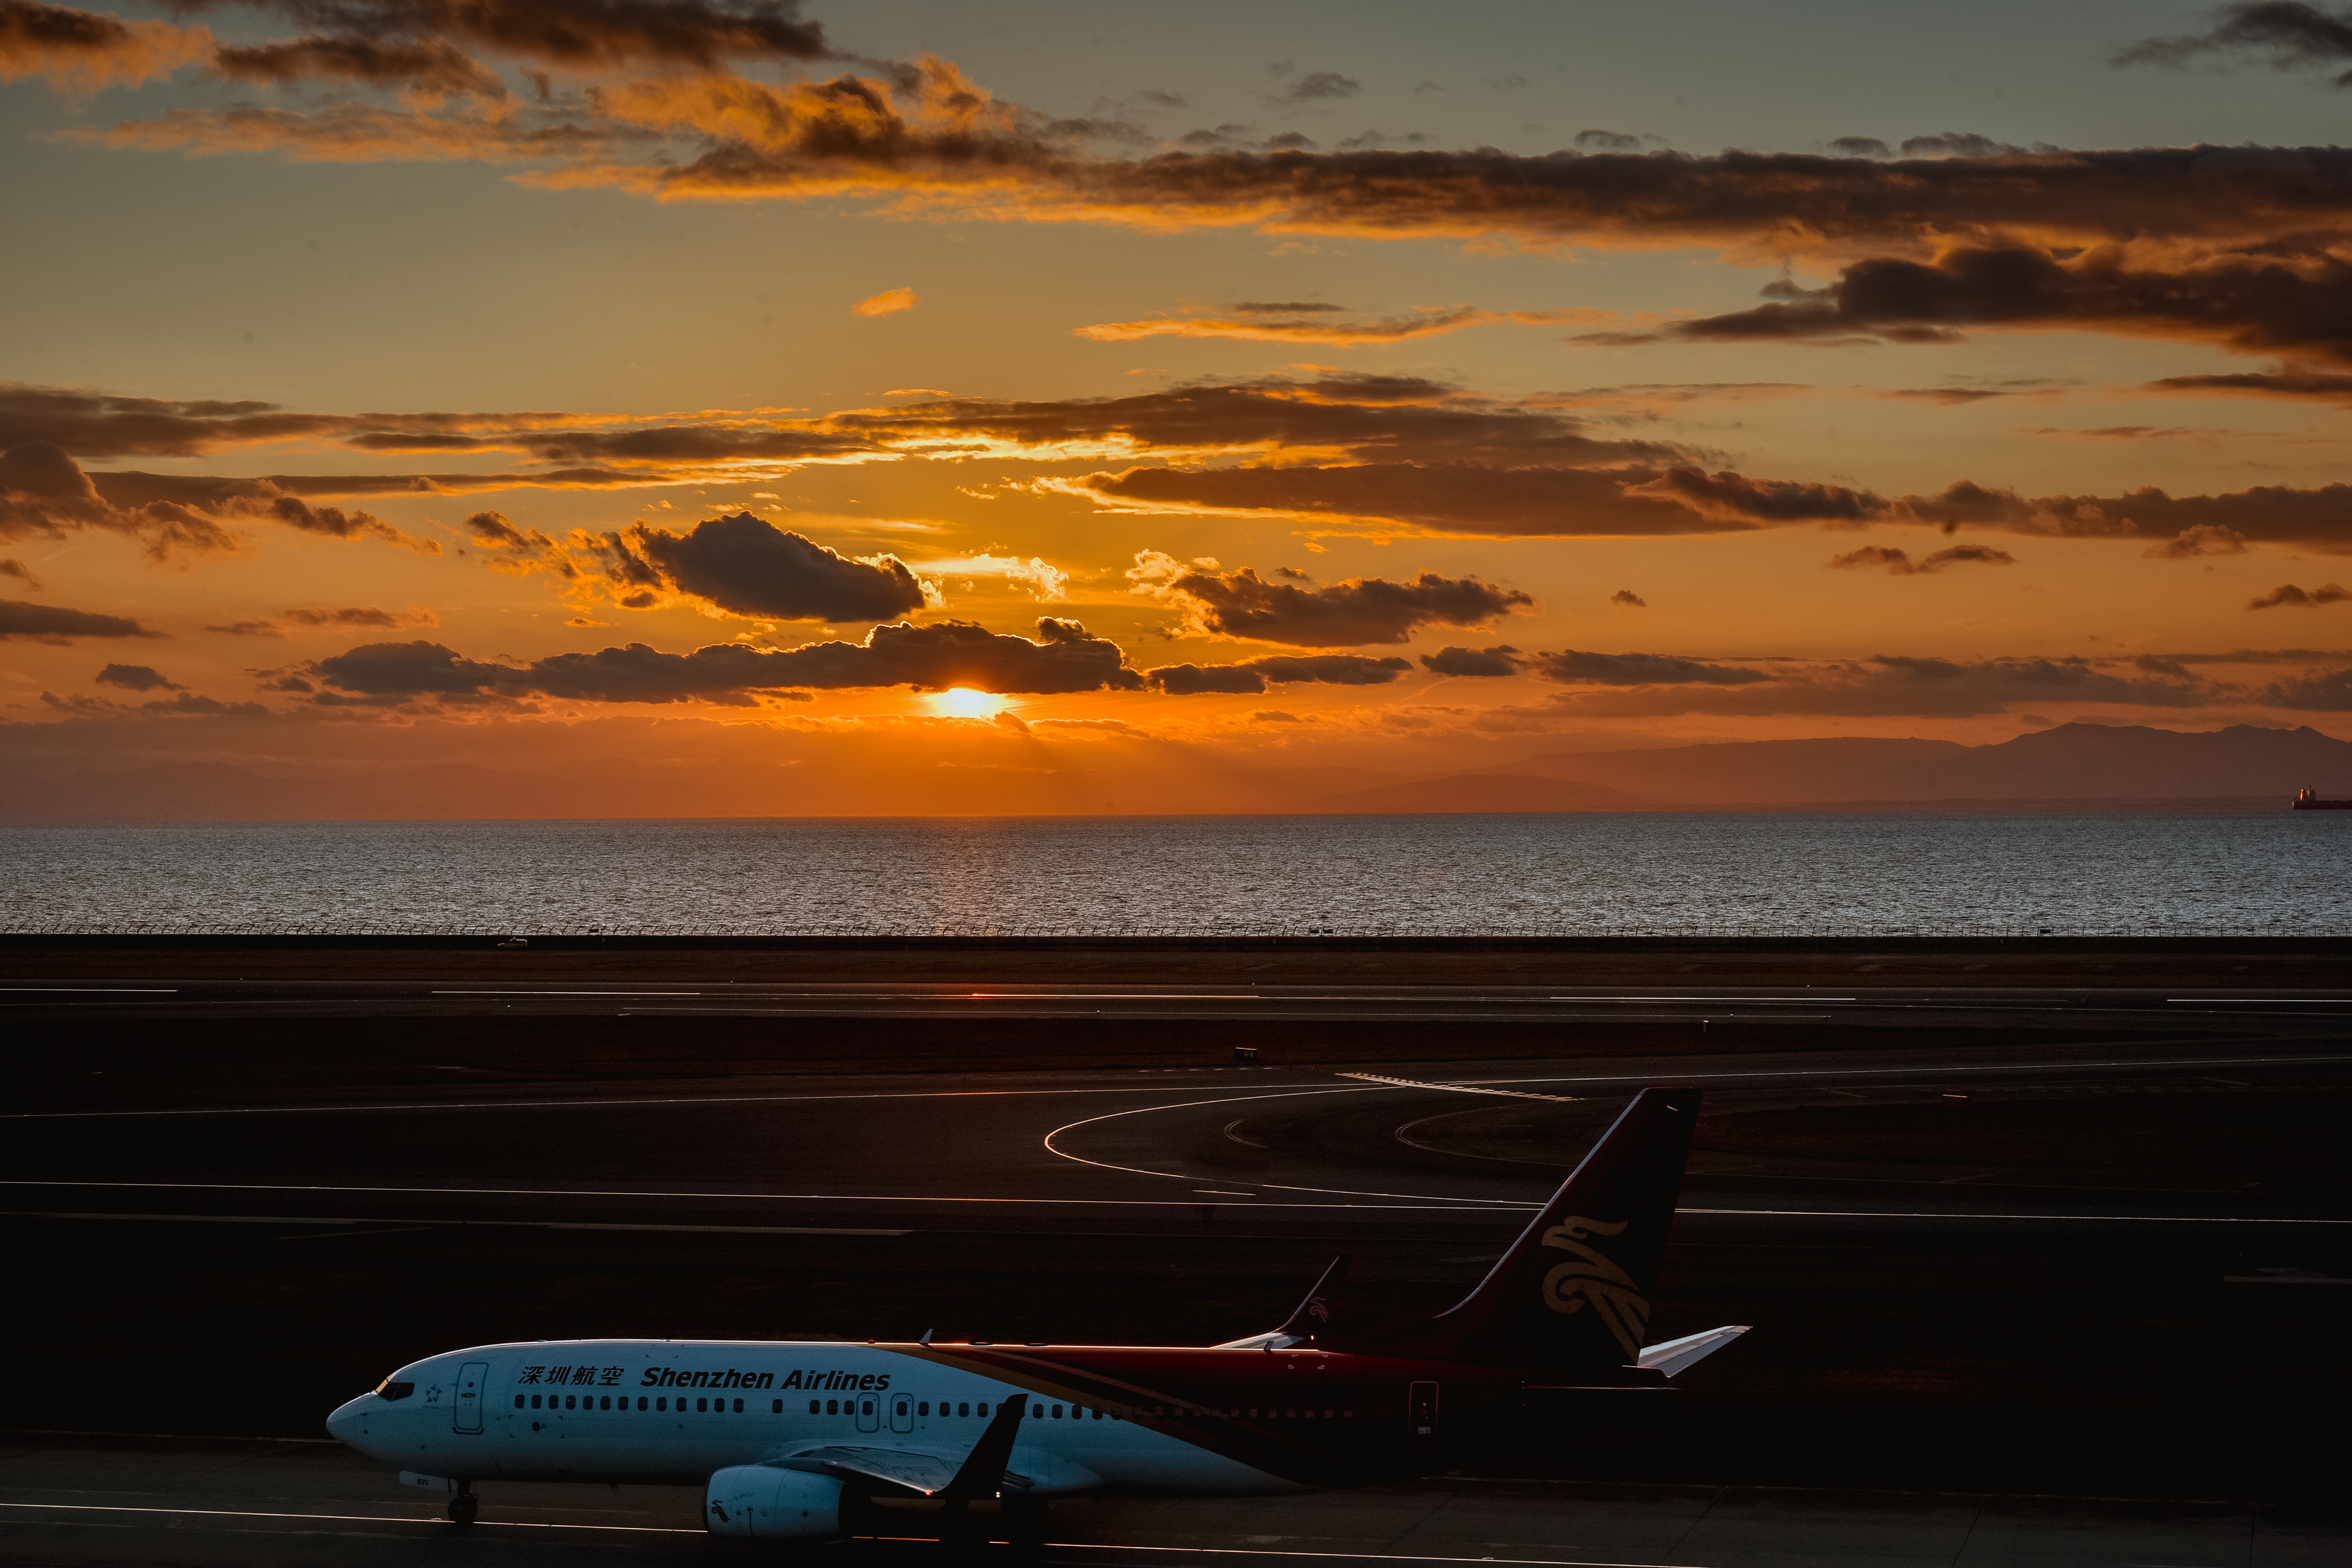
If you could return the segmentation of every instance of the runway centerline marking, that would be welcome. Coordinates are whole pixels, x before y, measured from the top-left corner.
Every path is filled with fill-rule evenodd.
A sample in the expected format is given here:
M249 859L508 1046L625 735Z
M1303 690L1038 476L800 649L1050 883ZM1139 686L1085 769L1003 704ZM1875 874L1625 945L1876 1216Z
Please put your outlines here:
M297 1192L457 1196L651 1197L795 1202L925 1203L1040 1206L1132 1207L1196 1207L1188 1199L1064 1199L843 1194L646 1192L586 1189L451 1188L140 1182L90 1182L5 1179L0 1186L125 1190ZM2352 1219L2227 1215L2047 1214L1969 1211L1859 1211L1678 1207L1676 1214L1754 1217L2104 1222L2164 1224L2352 1226ZM1380 1204L1306 1203L1259 1199L1255 1207L1515 1214L1540 1211L1546 1200L1449 1199ZM737 1227L638 1226L592 1222L422 1220L425 1225L499 1225L584 1229L729 1229ZM1264 1190L1345 1194L1347 1190L1266 1185ZM207 1216L163 1216L133 1213L106 1217L141 1219ZM385 1223L380 1217L359 1223Z
M706 1192L676 1190L530 1189L375 1185L99 1181L20 1178L0 1180L0 1186L26 1188L70 1188L89 1191L122 1190L358 1194L447 1196L653 1198L806 1203L814 1202L1031 1206L1143 1207L1193 1207L1187 1200L1050 1198L767 1192ZM1539 1201L1463 1199L1384 1204L1261 1203L1260 1206L1312 1209L1402 1209L1464 1212L1465 1208L1516 1211L1541 1208ZM1290 1188L1282 1190L1315 1192L1315 1188Z
M537 1100L403 1102L381 1105L184 1108L0 1113L0 1121L160 1117L374 1113L660 1106L728 1105L866 1100L1137 1093L1191 1092L1197 1085L1132 1085L1127 1086L859 1092L830 1094L612 1098Z

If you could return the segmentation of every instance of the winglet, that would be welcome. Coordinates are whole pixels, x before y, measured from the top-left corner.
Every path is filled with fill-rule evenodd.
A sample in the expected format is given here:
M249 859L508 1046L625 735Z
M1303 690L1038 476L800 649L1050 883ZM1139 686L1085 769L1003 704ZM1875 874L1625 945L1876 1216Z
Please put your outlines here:
M1313 1341L1331 1323L1330 1297L1351 1266L1353 1253L1344 1253L1338 1256L1318 1279L1305 1298L1284 1322L1273 1333L1274 1337L1289 1336L1295 1339Z
M1026 1394L1000 1402L999 1409L950 1482L935 1495L943 1500L957 1502L993 1499L1000 1493L1018 1427L1028 1404Z

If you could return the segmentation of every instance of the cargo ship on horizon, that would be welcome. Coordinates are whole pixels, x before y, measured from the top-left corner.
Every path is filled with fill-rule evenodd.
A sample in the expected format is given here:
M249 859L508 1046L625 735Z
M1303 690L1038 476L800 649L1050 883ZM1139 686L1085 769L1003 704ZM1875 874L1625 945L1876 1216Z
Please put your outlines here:
M2293 802L2293 809L2297 811L2316 810L2352 810L2352 799L2324 799L2317 796L2313 789L2307 786L2298 792Z

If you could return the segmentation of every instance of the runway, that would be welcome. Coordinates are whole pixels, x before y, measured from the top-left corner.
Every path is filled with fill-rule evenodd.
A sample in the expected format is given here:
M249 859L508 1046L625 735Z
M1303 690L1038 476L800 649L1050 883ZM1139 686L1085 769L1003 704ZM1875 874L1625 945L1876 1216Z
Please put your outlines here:
M1865 974L1869 953L1829 953L1774 985L1582 975L1591 984L1213 983L1195 973L987 983L921 973L713 984L713 958L597 960L528 984L482 985L431 952L393 956L432 973L307 974L146 972L105 984L14 953L0 1004L20 1037L49 1042L0 1117L0 1221L13 1257L50 1260L28 1329L49 1349L12 1380L20 1426L306 1437L328 1407L408 1358L468 1342L573 1335L1213 1342L1266 1329L1338 1251L1358 1255L1339 1308L1370 1321L1439 1310L1465 1291L1633 1091L1654 1081L1698 1083L1708 1096L1653 1326L1658 1339L1735 1321L1757 1328L1666 1399L1612 1417L1607 1445L1528 1426L1472 1434L1455 1468L1596 1508L1608 1500L1541 1487L1737 1487L2306 1501L2335 1492L2334 1458L2300 1435L2341 1412L2352 1369L2336 1328L2352 1284L2352 1184L2339 1131L2352 1101L2352 992L2228 952L2168 977ZM1557 1535L1528 1561L1612 1560L1576 1541L1640 1541L1624 1562L1670 1563L1681 1536ZM1374 1560L1398 1535L1332 1548Z
M1639 1488L1465 1479L1268 1502L1129 1500L1058 1507L1042 1562L1079 1567L1217 1562L1241 1568L1383 1568L1481 1563L1543 1568L1759 1568L1792 1563L1864 1563L1893 1568L2045 1564L2088 1568L2158 1563L2185 1568L2310 1568L2340 1563L2347 1538L2342 1518L2296 1510L1954 1494L1866 1494L1702 1486ZM744 1555L701 1531L698 1491L673 1488L588 1489L515 1485L492 1491L494 1512L459 1541L428 1500L399 1489L382 1471L331 1445L19 1438L0 1446L0 1563L239 1564L444 1563L457 1550L470 1563L709 1563ZM937 1544L883 1539L800 1550L821 1561L889 1568L940 1561ZM982 1561L1013 1561L998 1546L979 1553Z

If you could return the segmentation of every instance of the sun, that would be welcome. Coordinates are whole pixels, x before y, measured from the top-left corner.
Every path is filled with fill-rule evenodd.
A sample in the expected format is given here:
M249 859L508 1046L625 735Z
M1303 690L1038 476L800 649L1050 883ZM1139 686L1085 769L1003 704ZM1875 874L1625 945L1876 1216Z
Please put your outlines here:
M1011 705L1006 698L970 688L958 687L929 696L935 713L941 716L969 718L990 718Z

